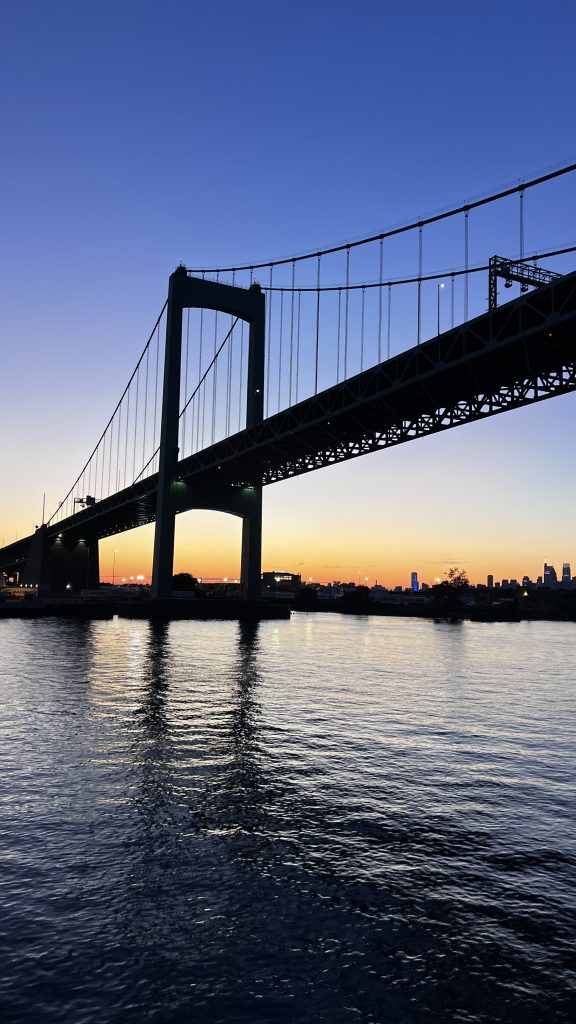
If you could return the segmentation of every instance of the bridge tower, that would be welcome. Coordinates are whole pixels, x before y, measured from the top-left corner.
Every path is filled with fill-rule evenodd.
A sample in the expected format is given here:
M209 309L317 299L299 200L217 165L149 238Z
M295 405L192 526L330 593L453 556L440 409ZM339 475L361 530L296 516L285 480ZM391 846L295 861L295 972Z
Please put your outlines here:
M246 426L251 427L263 420L265 339L265 297L257 283L245 289L189 276L185 267L181 266L169 277L162 410L152 583L152 598L161 599L171 597L174 555L175 519L177 510L176 485L178 473L179 451L178 446L183 310L187 308L209 309L228 314L243 320L249 324L249 344L247 381ZM260 593L262 525L262 488L259 483L251 488L210 488L208 493L197 494L197 507L229 512L242 516L241 581L243 596L256 599Z

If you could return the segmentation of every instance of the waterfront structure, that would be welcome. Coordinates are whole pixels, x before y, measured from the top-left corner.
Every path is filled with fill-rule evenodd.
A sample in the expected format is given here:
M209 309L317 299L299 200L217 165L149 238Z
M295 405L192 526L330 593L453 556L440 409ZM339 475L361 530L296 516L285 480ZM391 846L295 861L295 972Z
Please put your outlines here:
M468 215L516 194L522 212L525 191L575 170L576 163L435 216L352 243L375 261L370 285L350 283L350 244L263 264L212 268L177 268L169 279L168 297L128 383L96 446L58 507L36 532L0 549L0 569L22 582L64 592L99 585L99 539L155 522L152 592L156 599L171 595L176 514L195 508L220 510L242 518L241 586L244 596L257 597L261 583L262 488L273 483L575 390L576 368L573 341L576 318L576 271L563 276L499 257L490 258L490 309L473 316L468 300L469 259ZM463 322L439 334L435 323L426 341L424 289L438 284L422 274L422 236L429 223L461 217L465 242L461 276L465 299ZM383 280L382 243L400 232L418 239L420 256L414 298L415 328L410 349L390 355L390 294L398 282ZM189 314L198 311L200 340L209 312L214 318L209 358L206 336L191 388L189 384ZM343 278L335 284L322 285L322 266L338 252L344 260ZM498 307L497 278L522 282L521 295ZM345 307L340 331L335 332L331 316L321 314L338 290ZM301 322L300 299L309 291L314 293L314 314ZM160 323L165 319L163 387L158 379ZM356 320L349 311L348 291L362 288ZM365 366L368 325L377 362ZM376 319L364 316L369 296L377 299ZM301 286L305 268L313 271L314 285ZM360 370L351 364L351 351L359 356Z
M274 590L276 589L287 590L298 589L301 585L301 574L296 574L284 571L276 571L266 571L262 573L262 585L264 589L269 589Z

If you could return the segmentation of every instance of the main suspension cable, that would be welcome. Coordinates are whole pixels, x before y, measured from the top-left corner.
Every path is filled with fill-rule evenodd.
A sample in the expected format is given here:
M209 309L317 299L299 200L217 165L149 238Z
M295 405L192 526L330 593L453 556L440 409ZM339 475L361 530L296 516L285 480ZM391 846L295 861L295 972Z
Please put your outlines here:
M316 249L296 256L285 257L277 260L215 268L188 269L189 274L222 274L250 270L252 279L254 270L280 266L324 256L354 248L392 237L432 224L448 219L471 210L476 209L568 174L576 171L576 161L567 165L539 175L528 180L519 181L515 184L495 192L461 204L406 224L400 225L354 241L342 243L320 250Z

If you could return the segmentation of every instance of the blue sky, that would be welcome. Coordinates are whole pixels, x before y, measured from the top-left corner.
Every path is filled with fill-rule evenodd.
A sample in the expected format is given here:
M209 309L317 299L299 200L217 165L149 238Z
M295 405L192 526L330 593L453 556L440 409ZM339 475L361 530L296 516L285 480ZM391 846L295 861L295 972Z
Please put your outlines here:
M176 264L219 264L291 255L413 218L574 157L573 116L575 12L564 0L544 18L541 3L499 4L267 3L102 2L95 4L57 2L5 3L0 14L3 160L0 198L2 269L0 277L1 372L5 430L0 459L0 534L8 540L37 521L44 489L55 501L73 478L110 412L165 297L167 277ZM363 506L370 508L371 563L384 575L390 565L412 569L414 556L433 566L456 555L483 570L492 550L504 576L536 571L542 559L576 558L571 517L564 512L576 495L570 468L574 398L568 397L272 488L266 495L265 557L302 561L294 548L321 534L328 500L335 532L322 564L339 565L336 548L351 547L350 565L368 563L368 550L356 550L350 536ZM562 191L527 229L528 248L550 218L551 244L575 242L574 189ZM498 521L473 513L487 493L499 496ZM390 547L399 518L412 523L410 536ZM230 559L236 558L236 524L225 524L219 535L230 533ZM428 508L424 524L417 514L422 498ZM501 552L503 534L511 543Z

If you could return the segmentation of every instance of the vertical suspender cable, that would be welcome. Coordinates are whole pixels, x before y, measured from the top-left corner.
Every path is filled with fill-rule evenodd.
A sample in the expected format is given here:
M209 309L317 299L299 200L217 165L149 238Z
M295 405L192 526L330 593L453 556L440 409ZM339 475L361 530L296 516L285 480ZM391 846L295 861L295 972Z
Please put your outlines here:
M293 349L294 327L294 310L295 288L295 263L293 260L292 267L291 294L290 327L290 337L289 360L289 406L292 406L292 391L293 369Z
M231 383L232 365L233 343L233 330L234 318L232 315L230 319L231 326L227 345L228 349L227 370L226 395L226 437L228 437L230 432L230 419L231 411L230 407L231 403Z
M182 427L182 451L184 458L186 454L186 406L188 395L188 376L189 354L189 341L190 319L190 309L188 306L187 310L186 333L185 360L184 389L183 403L184 409Z
M200 313L199 353L198 380L201 381L202 377L203 338L203 331L204 309L200 308ZM198 392L197 432L196 430L197 445L200 445L200 413L201 401L204 396ZM202 420L202 445L203 447L204 431L204 407L203 405Z
M520 261L523 261L524 257L524 188L519 194L520 206Z
M212 418L211 439L211 443L214 444L216 427L216 412L217 390L217 373L218 369L217 356L217 333L218 311L215 311L214 342L214 354L213 377L212 408ZM217 284L219 280L219 273L216 277ZM252 272L251 274L251 284L252 282Z
M117 443L116 457L115 478L115 489L120 491L120 479L119 468L121 427L122 419L122 403L121 401L118 411L118 420Z
M130 409L130 392L131 388L129 386L127 393L127 406L126 429L125 441L124 462L123 487L126 487L127 471L128 435L129 431Z
M301 315L301 292L299 289L298 294L297 321L297 333L296 356L296 371L295 394L295 400L298 404L299 382L299 373L300 351L300 337Z
M362 287L361 296L361 337L360 368L362 373L363 368L364 358L364 337L365 315L365 289L366 288Z
M378 307L378 363L381 363L381 351L382 329L382 294L383 272L383 239L381 236L379 244L379 284L380 286L378 292L379 296Z
M279 336L279 347L278 370L278 390L277 411L280 411L281 397L281 383L282 361L283 329L283 318L284 296L284 290L282 290L280 294L280 313Z
M107 486L107 490L108 496L111 492L111 481L112 459L113 441L114 423L115 417L113 416L110 426L110 435L109 456L108 479Z
M273 274L273 265L271 264L269 270L269 291L268 314L268 327L266 343L266 415L270 416L270 375L271 353L272 325L272 310L273 294L272 290Z
M233 357L233 350L234 336L233 332L234 322L234 318L231 314L230 321L231 327L230 327L228 347L229 347L228 357L227 378L227 404L226 427L226 436L229 436L230 431L231 417L232 385ZM232 286L235 287L236 273L234 270L232 277Z
M245 322L241 320L240 358L239 389L238 423L238 431L240 431L241 427L242 404L243 392L243 372L244 350L244 328Z
M146 453L147 413L148 391L149 367L149 344L146 350L145 381L145 392L144 413L143 434L142 457L142 465L145 466L146 462Z
M94 495L98 501L100 499L97 493L98 489L98 464L99 446L97 446L95 456L95 461L94 484Z
M418 291L417 330L417 344L420 345L421 341L421 309L422 269L422 240L423 226L420 222L418 230L418 243L419 247L418 270Z
M469 211L467 207L465 210L465 279L464 302L464 322L468 322L469 296L468 263L469 259Z
M349 303L349 278L350 256L350 248L348 247L346 251L346 287L345 310L345 327L344 350L344 379L347 379L347 366L348 344Z
M158 414L158 390L159 368L159 356L160 334L160 324L158 324L156 335L156 348L155 371L154 405L153 436L153 451L156 452L156 437Z
M140 366L138 365L136 376L136 399L135 406L134 429L133 465L132 482L135 480L136 451L137 439L138 415L139 395L139 382Z
M337 327L337 383L340 379L340 355L341 333L341 302L342 290L338 289L338 304Z
M390 359L391 349L391 307L392 287L390 283L388 286L388 299L387 322L387 359Z
M454 309L455 287L455 277L454 272L451 275L451 327L454 328L454 318L455 314Z
M319 341L320 319L320 283L321 261L321 255L319 254L317 258L318 262L317 267L317 298L316 321L316 334L315 357L315 389L314 393L317 394L318 390L318 377L319 355Z
M105 431L102 442L103 451L102 452L102 459L101 480L100 491L101 499L105 498L104 487L104 474L105 468L106 446L106 437L107 435Z

